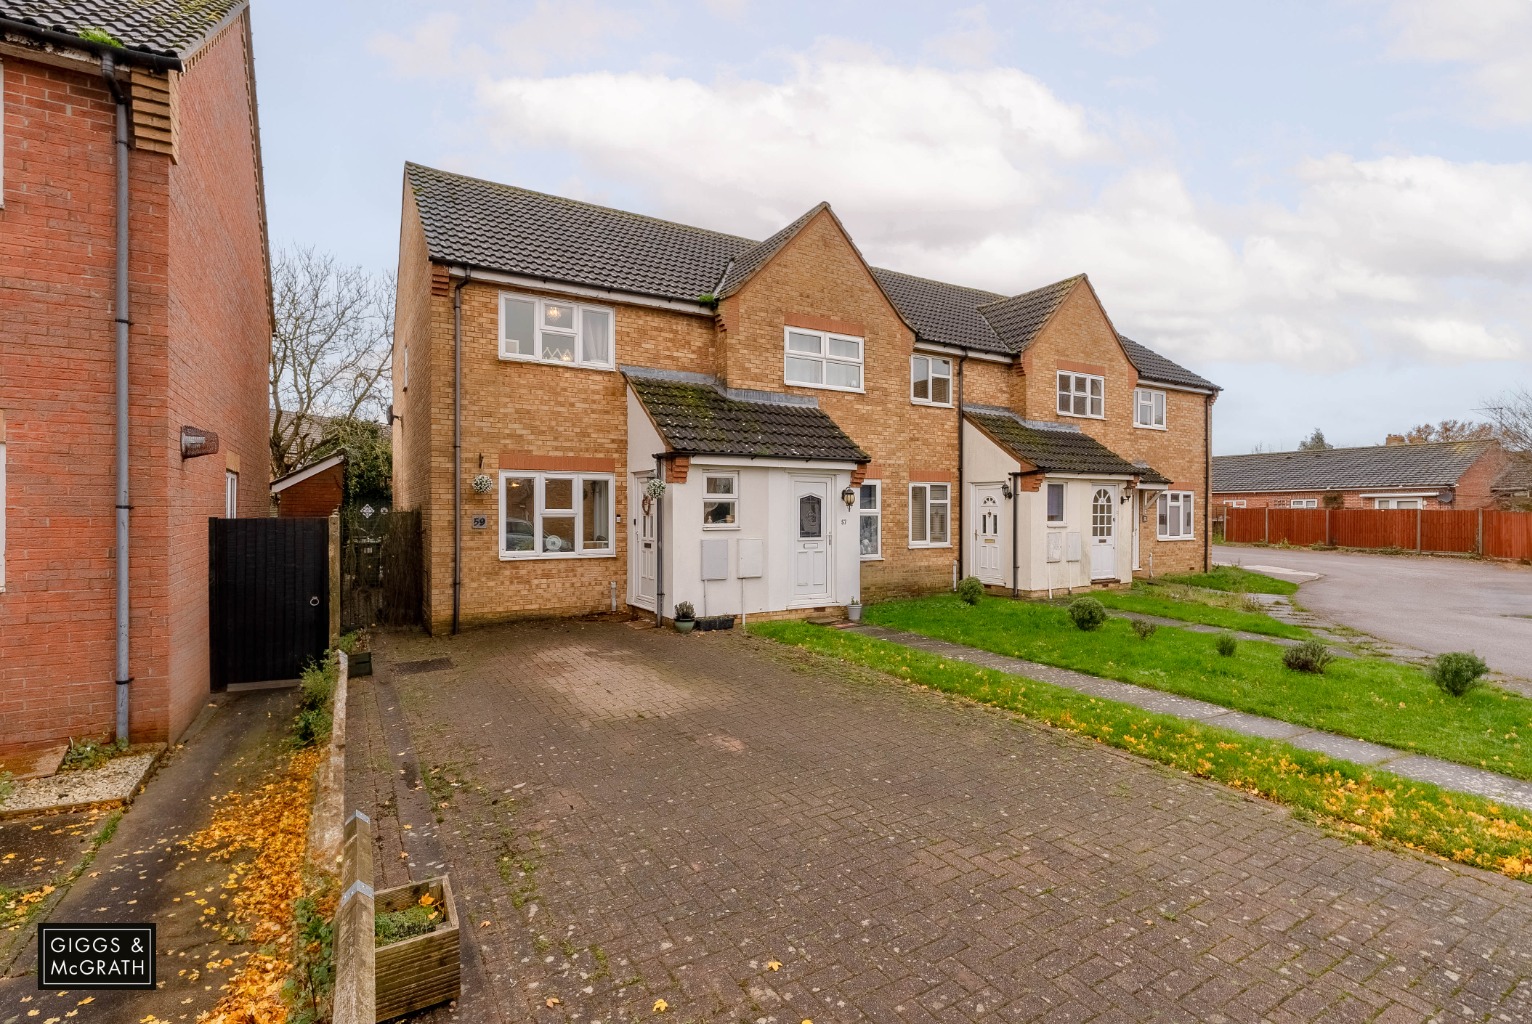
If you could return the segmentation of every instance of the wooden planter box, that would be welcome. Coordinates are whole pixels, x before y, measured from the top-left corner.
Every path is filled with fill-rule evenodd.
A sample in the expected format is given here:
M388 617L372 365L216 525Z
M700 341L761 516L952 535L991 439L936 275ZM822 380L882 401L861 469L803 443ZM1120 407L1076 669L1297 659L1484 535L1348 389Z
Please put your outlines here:
M372 672L372 651L359 651L349 655L349 675L356 677L370 676Z
M422 896L429 893L443 911L444 921L435 931L375 948L376 1021L380 1022L427 1008L459 997L461 972L459 921L448 877L442 876L378 891L374 898L375 914L403 910L418 904Z

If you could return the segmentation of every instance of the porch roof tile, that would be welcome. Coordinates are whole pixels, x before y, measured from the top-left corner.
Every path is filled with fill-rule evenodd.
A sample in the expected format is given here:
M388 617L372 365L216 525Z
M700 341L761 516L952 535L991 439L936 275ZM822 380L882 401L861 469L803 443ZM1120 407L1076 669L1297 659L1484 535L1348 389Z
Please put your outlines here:
M965 416L1013 456L1046 472L1136 476L1149 483L1169 483L1168 479L1147 465L1130 462L1075 426L1024 420L1011 411L995 407L965 406Z

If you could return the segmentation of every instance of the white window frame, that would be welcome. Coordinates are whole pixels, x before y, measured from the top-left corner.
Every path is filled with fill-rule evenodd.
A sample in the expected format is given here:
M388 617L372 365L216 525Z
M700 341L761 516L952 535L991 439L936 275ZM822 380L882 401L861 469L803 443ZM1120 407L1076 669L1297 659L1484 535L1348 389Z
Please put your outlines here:
M948 358L919 354L911 357L911 404L950 408L953 403L952 361ZM934 385L937 379L945 380L947 388L947 401L937 401L931 397L934 393ZM916 393L916 386L923 381L926 385L927 397L921 398ZM946 371L941 373L936 372L937 364L942 364ZM924 370L921 369L921 363L925 364Z
M1424 510L1424 498L1419 496L1397 496L1395 497L1380 497L1374 499L1376 509L1393 510ZM1400 506L1401 501L1410 502L1407 506Z
M1137 388L1134 392L1134 422L1136 427L1147 429L1167 430L1167 393L1162 390L1146 388ZM1144 416L1147 404L1147 418Z
M909 510L909 548L948 548L952 547L951 534L951 505L952 489L950 483L934 482L912 482L908 488ZM934 542L929 539L933 508L938 505L946 508L946 537L944 541ZM925 515L921 535L918 539L915 532L914 499L916 490L924 491ZM945 488L945 498L933 500L930 492L933 487Z
M865 338L834 332L811 330L787 325L783 335L783 363L784 383L793 386L854 393L865 393L866 378L865 355ZM858 368L859 386L851 387L824 383L828 364L853 365ZM788 375L788 362L790 358L819 362L821 382L817 383L795 380ZM820 345L818 354L792 350L790 346L791 334L819 337ZM856 343L858 354L855 359L828 354L831 340Z
M881 531L882 515L882 495L881 480L867 480L858 485L857 492L858 532L857 531L859 556L861 561L878 561L883 559L882 535ZM861 526L864 519L872 519L876 521L877 550L874 554L861 553ZM862 504L862 492L864 488L872 488L873 496L873 506L869 508Z
M1056 375L1056 409L1058 414L1078 418L1104 419L1105 387L1104 376L1063 370L1057 370ZM1085 397L1087 412L1079 413L1073 411L1073 400L1077 397ZM1099 384L1100 395L1092 395L1090 386L1093 382ZM1061 408L1067 395L1069 401L1070 409ZM1084 391L1076 390L1077 385L1084 383ZM1068 378L1068 390L1064 387ZM1097 407L1097 411L1092 411L1093 406Z
M1061 526L1067 524L1067 488L1065 484L1060 482L1046 482L1043 491L1045 524L1052 526ZM1060 496L1060 515L1056 519L1051 516L1049 509L1049 498L1056 487Z
M1156 510L1156 534L1158 540L1167 541L1195 540L1195 493L1188 491L1165 491L1159 495ZM1167 532L1171 525L1170 519L1173 513L1179 521L1174 524L1176 532Z
M1229 507L1242 509L1247 507L1247 499L1236 499L1226 501L1225 504Z
M239 475L237 471L226 470L225 505L225 518L238 518L238 503Z
M1318 498L1299 498L1290 500L1290 508L1299 509L1318 509Z
M538 560L584 558L617 558L615 510L617 502L615 474L523 471L508 469L498 472L498 493L497 546L501 560ZM534 479L533 548L528 551L509 551L505 544L506 509L504 484L511 478ZM575 543L573 551L544 551L545 488L548 480L570 480L571 484ZM583 550L583 484L587 481L605 481L608 489L607 546L601 549ZM561 510L555 510L554 518L570 518Z
M735 472L722 472L710 471L703 474L703 510L702 529L707 530L740 530L740 513L739 474ZM705 517L705 505L710 502L730 503L733 507L733 522L713 524L708 523ZM715 479L725 479L730 481L731 487L729 494L714 494L708 491L708 482Z
M530 362L548 365L608 370L615 370L615 310L610 307L577 302L570 299L531 295L510 291L500 291L497 312L499 358L507 361ZM507 350L505 311L509 302L531 303L533 307L533 354ZM605 360L585 360L584 319L587 312L603 314L608 318L607 356ZM542 356L543 333L550 333L569 338L574 357L571 361ZM550 305L572 307L576 325L570 328L550 328L545 326L546 308Z

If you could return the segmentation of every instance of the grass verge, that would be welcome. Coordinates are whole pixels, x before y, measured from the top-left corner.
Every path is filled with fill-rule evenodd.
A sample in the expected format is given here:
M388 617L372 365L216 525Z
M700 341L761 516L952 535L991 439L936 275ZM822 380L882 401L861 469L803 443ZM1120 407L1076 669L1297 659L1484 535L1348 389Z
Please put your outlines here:
M970 608L949 594L869 606L864 612L865 622L917 633L994 652L1188 696L1232 708L1532 780L1532 751L1519 735L1520 728L1532 729L1532 701L1489 686L1459 698L1442 694L1421 669L1374 658L1337 659L1322 676L1300 673L1282 666L1282 645L1243 641L1232 658L1217 654L1213 635L1165 627L1149 640L1138 640L1127 621L1114 618L1093 633L1076 629L1062 607L989 598Z
M1175 574L1159 577L1166 582L1236 593L1262 593L1289 596L1297 592L1299 585L1234 566L1218 566L1209 572L1193 574Z
M1263 612L1247 610L1239 606L1240 597L1223 591L1207 591L1174 584L1162 584L1137 581L1129 592L1102 591L1091 594L1109 608L1219 627L1235 631L1301 640L1310 638L1310 632L1302 627L1282 622Z
M1274 741L1248 737L1219 728L1144 711L1029 679L963 663L856 634L789 621L752 624L750 632L845 662L861 665L939 691L978 701L1287 805L1302 815L1362 841L1403 846L1522 879L1532 879L1532 814L1307 751Z

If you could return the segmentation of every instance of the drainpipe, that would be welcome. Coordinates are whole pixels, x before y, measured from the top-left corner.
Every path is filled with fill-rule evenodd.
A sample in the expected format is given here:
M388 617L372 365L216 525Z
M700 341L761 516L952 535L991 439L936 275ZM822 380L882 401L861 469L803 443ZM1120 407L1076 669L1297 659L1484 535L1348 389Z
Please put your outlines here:
M454 284L453 303L454 325L453 479L454 519L453 542L452 622L451 633L456 636L460 631L462 518L461 425L462 303L461 294L471 277L471 269L464 266L464 276Z
M971 512L967 508L967 495L963 488L964 482L964 368L968 357L965 353L958 361L957 371L957 440L958 462L956 478L960 513L960 527L957 533L957 547L956 556L957 574L960 579L965 574L966 566L964 561L966 533L962 520Z
M117 79L115 59L111 53L102 54L101 69L115 105L115 161L116 167L114 300L116 437L115 562L116 631L115 646L116 738L126 744L129 736L129 631L130 627L129 546L130 480L129 451L129 191L128 101Z
M655 521L656 591L655 605L656 627L663 627L664 582L663 565L663 520L664 496L654 498L655 512ZM655 457L655 479L663 481L665 477L665 464L662 457L658 453Z
M1022 475L1019 471L1009 473L1012 495L1012 537L1013 559L1012 571L1013 583L1013 599L1017 599L1019 595L1019 506L1020 496L1019 481Z
M1204 549L1204 560L1203 573L1211 571L1211 432L1211 414L1215 395L1208 395L1205 400L1205 445L1204 452L1205 472L1203 545ZM1151 580L1153 577L1153 558L1151 552Z

